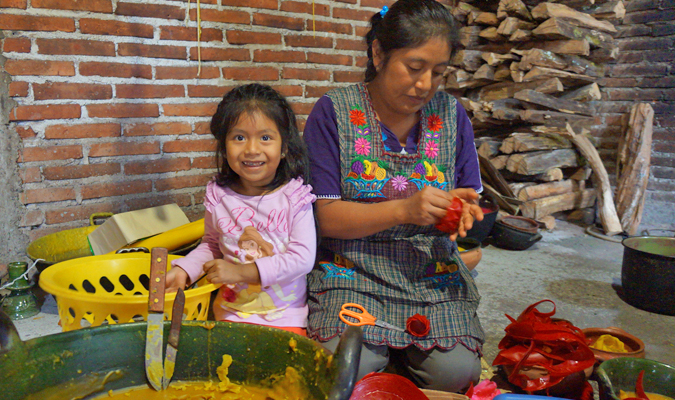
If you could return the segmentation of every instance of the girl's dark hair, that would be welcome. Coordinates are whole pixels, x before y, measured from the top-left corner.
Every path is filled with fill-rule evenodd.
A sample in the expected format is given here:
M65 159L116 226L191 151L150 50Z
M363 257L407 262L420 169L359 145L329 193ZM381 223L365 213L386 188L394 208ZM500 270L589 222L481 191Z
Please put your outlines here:
M388 10L383 17L379 11L369 19L371 28L365 37L368 48L367 52L368 60L365 76L365 83L373 80L377 74L373 61L373 41L377 39L384 54L386 62L391 51L402 48L414 48L434 37L446 37L450 46L451 52L457 47L459 38L454 17L444 6L435 0L398 0Z
M267 188L274 189L294 178L301 177L306 183L309 179L309 162L306 148L298 130L295 115L286 99L270 86L255 83L236 87L226 94L220 103L211 121L210 129L217 142L216 160L218 171L216 178L217 185L228 186L238 181L239 177L229 166L226 156L226 135L235 126L242 115L259 112L274 122L282 137L282 152L286 155L281 159L274 178Z

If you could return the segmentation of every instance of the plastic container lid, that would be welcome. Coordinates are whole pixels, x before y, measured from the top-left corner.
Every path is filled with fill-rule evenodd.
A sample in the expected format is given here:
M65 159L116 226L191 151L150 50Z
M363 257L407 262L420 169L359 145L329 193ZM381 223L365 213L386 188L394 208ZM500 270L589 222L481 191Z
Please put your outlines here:
M401 376L394 374L373 372L365 376L357 382L349 400L360 400L364 399L371 400L428 400L428 397L411 381Z

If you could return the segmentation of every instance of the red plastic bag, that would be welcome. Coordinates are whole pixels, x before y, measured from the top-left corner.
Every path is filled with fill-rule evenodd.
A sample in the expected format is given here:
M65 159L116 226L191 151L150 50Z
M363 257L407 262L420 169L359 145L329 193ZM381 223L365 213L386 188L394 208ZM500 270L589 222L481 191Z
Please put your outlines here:
M458 230L463 208L463 204L461 199L454 197L450 205L446 210L446 214L439 223L435 225L436 228L444 232L451 234L456 233Z

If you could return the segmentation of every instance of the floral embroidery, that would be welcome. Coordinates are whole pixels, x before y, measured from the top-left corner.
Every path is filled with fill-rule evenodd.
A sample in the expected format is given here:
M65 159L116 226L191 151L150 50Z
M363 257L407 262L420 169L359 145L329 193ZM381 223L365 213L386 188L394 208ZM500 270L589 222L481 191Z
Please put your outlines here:
M356 268L345 268L344 266L336 264L332 262L326 261L322 261L318 263L327 273L323 279L327 279L332 277L352 280L355 279L353 276Z
M428 131L425 133L425 137L428 139L436 139L440 138L440 132L436 132Z
M437 114L433 113L427 117L427 121L428 129L433 132L437 132L441 130L443 126L443 122Z
M356 108L350 111L350 120L353 125L358 126L362 126L366 124L365 115L365 114L361 109L357 108Z
M444 173L445 169L442 165L440 168L429 158L424 160L415 165L414 171L411 175L409 181L413 182L421 191L426 186L433 186L444 190L448 184L446 181ZM428 152L430 144L436 145L436 153L437 151L437 144L434 142L427 142L426 148Z
M358 138L355 142L355 150L357 154L362 155L368 155L370 151L370 142L363 138Z
M363 136L366 136L370 134L370 131L368 127L367 127L363 129L357 128L356 129L356 133Z
M438 154L438 145L435 141L430 141L426 143L425 149L425 153L427 157L431 158L435 158Z
M398 175L391 179L391 181L393 188L399 191L403 191L407 188L408 184L408 181L406 177L401 175Z

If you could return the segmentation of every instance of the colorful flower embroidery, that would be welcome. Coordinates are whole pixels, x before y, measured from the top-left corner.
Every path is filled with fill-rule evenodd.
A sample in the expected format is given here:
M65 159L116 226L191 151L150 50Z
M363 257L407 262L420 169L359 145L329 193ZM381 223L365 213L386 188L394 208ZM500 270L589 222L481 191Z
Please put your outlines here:
M356 127L356 132L357 134L362 136L366 136L370 134L370 131L368 127L367 127L363 129L357 128Z
M407 188L408 182L407 178L404 176L398 175L391 179L391 181L393 188L399 191L403 191Z
M363 138L358 138L355 142L355 150L357 154L362 155L368 155L370 151L370 142L367 140Z
M425 137L428 139L436 139L440 138L440 132L436 132L428 131L425 133Z
M443 123L441 119L438 115L434 113L428 116L427 121L428 129L433 132L436 132L442 129Z
M438 154L438 144L435 142L430 141L426 143L425 149L425 153L427 157L431 158L435 158Z
M354 109L350 111L350 120L353 125L358 126L366 125L365 114L362 110L358 109Z

